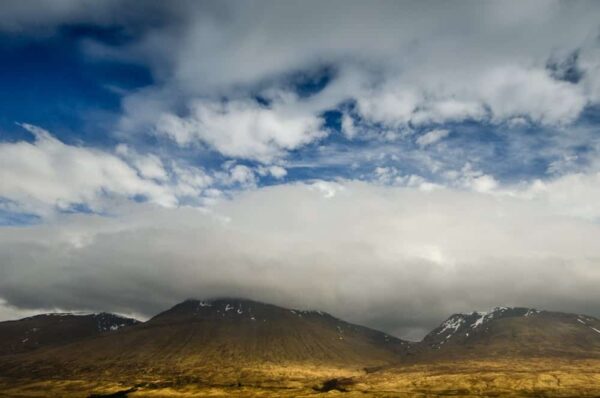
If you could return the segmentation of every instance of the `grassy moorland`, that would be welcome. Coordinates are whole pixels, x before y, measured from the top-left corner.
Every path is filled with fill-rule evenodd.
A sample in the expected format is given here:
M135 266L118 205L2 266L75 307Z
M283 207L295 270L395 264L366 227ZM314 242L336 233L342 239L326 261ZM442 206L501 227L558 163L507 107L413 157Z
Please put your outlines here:
M214 372L207 374L200 369L174 377L140 377L134 380L103 380L102 375L97 378L50 379L44 380L23 378L18 380L0 380L0 397L88 397L94 394L107 396L121 392L118 396L139 397L299 397L326 396L363 397L428 397L445 396L468 397L595 397L600 396L600 360L569 360L542 358L537 359L511 359L478 361L444 362L433 364L414 364L367 371L359 369L331 368L305 365L267 366L251 369L225 370L221 376Z

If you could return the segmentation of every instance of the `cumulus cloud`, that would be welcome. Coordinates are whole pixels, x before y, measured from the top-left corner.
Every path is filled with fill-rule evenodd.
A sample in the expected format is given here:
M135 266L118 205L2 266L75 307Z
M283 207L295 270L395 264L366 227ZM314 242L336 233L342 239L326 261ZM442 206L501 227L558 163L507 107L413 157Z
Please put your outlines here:
M580 114L587 101L580 87L570 83L553 79L546 70L529 70L512 67L494 69L483 77L481 88L481 96L490 108L493 121L502 121L521 116L525 116L535 122L546 124L563 124L574 120Z
M597 244L600 227L586 218L561 214L557 207L524 198L504 197L444 189L429 191L378 186L365 183L341 181L337 183L289 184L249 191L217 204L209 211L190 208L168 209L147 204L121 208L118 218L105 218L94 215L70 215L46 225L0 229L0 291L3 300L20 308L49 308L107 310L150 315L188 297L243 296L294 307L323 309L350 320L381 328L399 335L429 328L453 312L485 309L497 305L521 305L597 314L600 248Z
M239 184L247 186L252 186L256 184L256 177L254 172L248 166L242 165L234 165L228 169L229 175L225 181L229 184Z
M467 76L452 81L446 72L441 72L441 76L431 76L429 81L404 81L401 76L368 93L358 94L358 109L363 118L395 127L401 127L410 124L424 126L431 124L470 120L500 123L523 117L534 123L545 125L558 125L570 123L578 117L589 100L581 87L571 83L554 79L548 70L520 65L511 65L505 66L489 65L480 71L474 71L467 82Z
M41 128L27 124L21 125L35 136L34 142L22 141L0 143L0 210L16 213L24 212L42 216L51 216L57 211L70 211L79 206L100 213L109 211L115 200L143 200L166 207L185 205L204 206L235 190L256 187L261 178L283 179L287 174L287 170L278 164L250 166L230 161L224 162L220 168L209 170L182 160L167 156L165 160L153 153L141 153L126 144L118 144L114 151L65 144Z
M198 198L207 191L215 188L210 188L215 182L216 178L200 168L178 163L175 160L172 164L172 174L175 181L172 188L177 197ZM208 196L215 197L214 193L212 193Z
M151 180L142 178L134 168L117 156L91 148L66 145L41 128L26 124L21 125L35 135L35 141L31 142L0 143L0 196L22 204L28 209L39 209L56 207L66 209L73 205L84 204L94 208L100 198L106 195L121 195L127 197L141 195L156 203L166 206L176 205L176 198L165 188ZM147 163L148 159L140 159L145 173L151 172L155 174L159 171L155 163L151 168Z
M287 171L284 167L277 165L272 165L267 167L263 166L257 168L257 173L262 176L270 176L274 178L279 180L283 178L287 175Z
M171 137L177 142L184 145L196 141L205 142L220 152L229 156L257 160L267 163L282 155L284 151L292 150L318 139L327 134L321 129L321 120L317 117L299 112L289 104L278 103L268 107L261 105L255 101L234 101L222 103L195 102L191 107L191 114L185 118L170 114L164 114L158 122L157 131Z
M287 174L287 170L283 167L275 165L276 166L273 166L269 167L269 173L274 177L278 179L280 179L286 176Z

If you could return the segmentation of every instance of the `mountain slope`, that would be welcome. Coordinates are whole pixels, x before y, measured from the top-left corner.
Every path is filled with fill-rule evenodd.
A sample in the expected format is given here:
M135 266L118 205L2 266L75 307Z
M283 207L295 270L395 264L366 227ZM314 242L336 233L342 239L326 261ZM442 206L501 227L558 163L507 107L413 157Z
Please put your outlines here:
M412 344L374 330L347 323L322 312L292 310L247 300L225 299L208 301L187 300L156 316L147 322L108 334L62 346L12 357L4 361L0 358L0 371L17 376L50 368L53 375L76 376L102 374L123 377L135 377L151 374L212 378L228 373L237 374L244 369L255 369L259 366L342 367L358 369L396 362L411 350Z
M136 320L119 316L114 314L106 313L79 315L68 313L50 313L30 317L18 320L0 322L0 354L11 354L33 350L38 348L73 342L88 337L115 330L138 323Z
M454 314L424 338L422 344L427 357L435 358L452 357L458 358L513 357L531 357L600 358L600 320L588 316L523 308L512 308L500 307L488 312L474 312L470 314Z
M293 310L248 300L234 299L224 299L209 301L188 300L156 316L146 323L145 329L164 328L168 330L180 325L190 333L191 341L198 343L204 356L208 357L221 356L226 353L232 357L244 358L249 357L264 361L296 361L357 362L374 359L388 360L396 353L405 353L410 349L411 344L378 331L345 322L321 311L309 311Z

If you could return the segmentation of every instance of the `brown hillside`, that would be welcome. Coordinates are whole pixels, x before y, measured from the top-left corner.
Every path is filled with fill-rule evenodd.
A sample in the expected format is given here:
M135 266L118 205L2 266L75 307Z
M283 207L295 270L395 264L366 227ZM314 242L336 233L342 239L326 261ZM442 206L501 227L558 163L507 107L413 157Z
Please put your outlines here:
M0 322L0 355L24 352L40 348L69 343L85 338L120 329L138 323L138 321L113 314L106 313L83 315L78 315L67 313L53 313L51 314L44 314L13 321Z
M135 377L152 374L171 375L179 377L221 378L228 374L239 374L241 369L251 369L257 366L321 366L354 368L358 369L397 362L411 350L412 344L374 330L344 322L322 312L293 310L247 300L224 299L209 301L189 300L179 304L144 323L112 333L62 346L39 350L26 354L0 357L0 371L14 377L26 376L32 372L70 377L77 377L101 375L109 377Z

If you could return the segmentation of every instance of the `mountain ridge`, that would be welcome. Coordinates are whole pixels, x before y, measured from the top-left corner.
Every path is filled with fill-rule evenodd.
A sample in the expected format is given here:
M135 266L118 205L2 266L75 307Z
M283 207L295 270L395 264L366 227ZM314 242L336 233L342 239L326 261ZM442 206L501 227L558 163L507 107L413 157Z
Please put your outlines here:
M65 312L51 312L37 314L22 318L0 321L0 325L52 317L65 317L82 318L91 317L101 319L105 317L120 319L133 324L145 324L158 319L166 313L189 306L206 307L216 307L221 309L222 317L232 310L231 314L241 314L240 306L251 305L274 308L301 316L310 314L333 318L345 322L331 314L322 310L289 308L256 300L241 297L229 296L219 296L205 299L188 298L174 305L168 309L160 312L144 321L138 320L121 314L108 312L87 312L83 311ZM451 315L434 328L419 341L410 340L414 343L422 342L435 332L441 332L437 329L453 329L457 326L452 324L453 319L461 324L468 324L470 320L476 319L470 326L475 327L488 321L494 319L516 316L526 317L541 314L553 314L580 318L580 323L585 324L586 319L594 324L599 319L589 315L548 310L542 310L531 307L519 307L496 306L487 311L456 312ZM599 329L591 325L587 325L596 332L600 333ZM403 339L388 333L386 333L390 336ZM362 326L373 330L377 330L370 327ZM222 308L228 305L232 308Z

